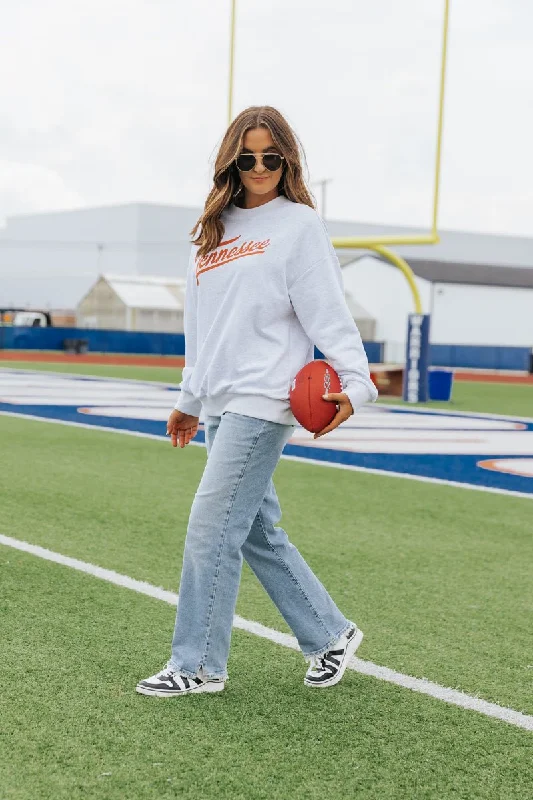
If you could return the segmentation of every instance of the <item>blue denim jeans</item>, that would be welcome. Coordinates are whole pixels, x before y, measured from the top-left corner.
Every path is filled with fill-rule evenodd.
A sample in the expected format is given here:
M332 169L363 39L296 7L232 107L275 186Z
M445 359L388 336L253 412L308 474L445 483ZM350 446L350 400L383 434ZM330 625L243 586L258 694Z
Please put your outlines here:
M351 625L341 612L282 528L276 525L282 515L272 478L273 473L294 427L232 412L224 412L221 417L207 416L204 422L208 459L190 511L185 544L178 605L169 666L189 677L226 677L233 620L244 557L292 630L305 657L324 653Z

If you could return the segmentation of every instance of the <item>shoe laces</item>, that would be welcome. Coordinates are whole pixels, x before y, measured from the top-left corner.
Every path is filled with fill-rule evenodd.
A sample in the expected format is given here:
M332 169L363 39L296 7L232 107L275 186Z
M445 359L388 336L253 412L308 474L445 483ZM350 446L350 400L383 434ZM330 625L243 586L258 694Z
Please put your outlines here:
M310 662L310 670L322 670L326 669L325 662L325 657L327 653L320 656L312 656Z
M175 670L167 665L157 674L157 678L162 679L169 677L171 677L176 674L176 670Z
M331 651L328 651L319 656L315 655L310 658L311 669L325 670L329 668L325 661L326 658ZM346 645L342 642L342 638L330 649L335 650L341 647L344 649Z

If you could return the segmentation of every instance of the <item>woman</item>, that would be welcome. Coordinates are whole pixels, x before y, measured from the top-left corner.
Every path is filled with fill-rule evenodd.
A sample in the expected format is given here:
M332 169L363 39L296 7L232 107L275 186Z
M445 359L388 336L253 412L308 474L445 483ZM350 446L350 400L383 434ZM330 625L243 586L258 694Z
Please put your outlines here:
M208 460L190 511L170 661L161 671L137 684L138 693L162 697L223 690L243 556L292 629L309 666L303 682L309 687L330 687L339 681L364 634L344 616L278 523L282 514L271 476L296 425L289 403L289 387L296 373L313 358L315 344L340 375L344 391L326 396L339 407L335 419L314 438L331 431L364 404L377 398L360 335L345 302L340 264L304 182L296 136L283 116L272 106L252 106L239 113L224 135L215 163L214 183L192 235L202 230L192 243L185 300L185 364L179 397L166 427L173 446L185 447L196 434L202 407Z

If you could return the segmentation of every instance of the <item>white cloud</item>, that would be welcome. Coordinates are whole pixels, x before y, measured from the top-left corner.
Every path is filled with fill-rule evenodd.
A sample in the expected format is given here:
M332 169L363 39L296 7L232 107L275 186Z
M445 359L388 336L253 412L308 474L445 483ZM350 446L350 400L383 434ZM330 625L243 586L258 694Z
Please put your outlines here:
M19 0L3 9L0 70L11 78L0 86L0 150L6 163L0 183L0 216L41 209L141 200L203 205L215 151L226 127L230 3L201 0L192 3L158 0ZM304 144L312 179L333 177L328 189L329 217L425 226L430 220L443 2L422 0L333 0L273 0L269 4L237 3L234 115L250 104L275 104L286 115ZM530 35L533 10L525 0L464 0L451 3L449 67L446 101L440 224L444 227L533 235L531 211L533 107L524 100L533 94Z
M58 173L40 165L0 161L0 218L5 215L21 213L37 212L75 207L83 205L83 197L69 188Z

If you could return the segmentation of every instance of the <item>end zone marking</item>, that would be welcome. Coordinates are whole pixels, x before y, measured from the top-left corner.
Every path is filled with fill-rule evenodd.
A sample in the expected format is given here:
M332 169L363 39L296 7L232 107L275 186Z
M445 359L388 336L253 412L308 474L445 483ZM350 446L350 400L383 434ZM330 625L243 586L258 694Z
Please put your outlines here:
M480 461L476 464L481 468L523 477L533 477L533 458L496 458Z
M474 697L460 691L445 687L427 680L406 675L372 662L353 657L348 666L353 671L427 695L444 702L477 712L529 731L533 731L533 716ZM113 584L165 602L173 606L177 606L178 594L99 566L57 553L48 549L6 536L0 534L0 544L76 570ZM233 627L240 629L288 648L301 652L295 637L275 630L253 621L234 615Z
M292 455L282 454L281 459L297 462L301 464L309 464L317 466L348 470L387 477L397 478L435 484L508 496L529 500L533 500L533 493L527 493L468 483L424 476L403 472L397 472L375 468L357 466ZM81 428L88 430L115 433L168 442L168 438L165 436L130 430L56 419L29 414L24 414L8 411L0 410L0 416L4 416ZM191 440L188 446L205 447L203 442Z

